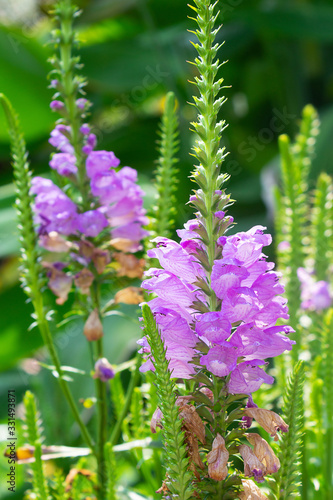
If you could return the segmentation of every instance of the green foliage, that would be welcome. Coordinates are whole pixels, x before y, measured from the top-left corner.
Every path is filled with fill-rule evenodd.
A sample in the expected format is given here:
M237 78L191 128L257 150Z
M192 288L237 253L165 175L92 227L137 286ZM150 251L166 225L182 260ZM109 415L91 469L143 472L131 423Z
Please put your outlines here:
M142 309L144 324L144 332L150 346L155 369L157 390L159 402L159 407L163 415L162 421L166 460L166 483L173 496L182 500L186 500L192 497L192 490L190 483L192 476L188 469L189 463L187 456L186 447L184 443L184 434L182 430L182 422L179 416L179 411L176 402L175 384L171 377L172 375L169 370L169 363L166 358L164 344L159 332L153 315L148 305L146 303Z
M82 151L83 141L83 136L80 132L80 126L82 125L81 112L76 104L77 99L81 97L84 93L84 88L87 83L85 78L78 74L78 70L81 69L80 60L80 56L73 56L73 49L77 44L77 35L73 28L74 20L79 16L80 12L77 7L72 4L71 0L61 0L55 5L54 14L54 18L57 24L57 28L53 33L54 48L58 49L58 54L54 55L50 60L54 68L51 74L53 79L55 76L61 84L56 87L58 91L54 97L62 96L66 110L65 117L65 121L70 125L71 133L70 141L73 146L76 158L76 163L78 170L78 185L81 196L80 202L84 210L88 210L90 206L89 181L86 174L85 163L85 158Z
M323 459L324 474L325 480L324 486L327 500L333 497L333 309L330 309L324 319L324 330L322 350L323 350L324 378L324 410L325 448L325 453Z
M175 156L178 150L178 121L176 109L177 105L174 93L170 91L166 96L165 105L159 132L160 138L158 142L159 146L159 157L157 161L157 168L155 176L155 184L157 192L157 197L156 202L150 211L153 218L151 224L152 238L161 235L165 237L170 237L174 222L174 217L177 212L175 192L177 188L178 178L177 180L178 169L174 166L179 162Z
M31 300L34 301L40 296L40 289L42 285L40 274L41 269L36 234L33 221L33 197L30 193L31 185L31 172L29 168L28 155L24 138L21 131L18 117L8 99L2 94L0 94L0 101L5 112L8 124L11 141L11 149L13 164L13 168L16 190L16 209L19 226L19 233L21 248L21 276L23 288Z
M304 373L304 364L300 360L295 366L293 372L290 377L285 391L283 412L285 417L284 419L289 426L289 432L284 434L281 438L279 447L280 451L278 456L280 460L281 466L279 471L276 476L276 484L277 496L279 500L286 500L292 498L299 498L299 490L301 474L301 462L303 443L304 408L303 397Z
M287 282L286 293L288 300L291 326L296 330L298 312L300 305L300 286L297 274L297 269L303 266L306 257L304 244L308 231L307 217L309 208L307 196L308 188L308 178L312 155L319 124L316 110L308 104L303 111L303 116L300 128L300 132L296 139L295 143L291 145L289 137L285 135L280 136L279 141L281 160L281 168L283 185L282 190L283 195L279 202L279 209L276 227L279 232L277 238L279 243L285 242L284 248L278 251L279 266ZM292 352L293 357L297 360L300 347L300 339L295 333L297 343ZM285 244L290 245L287 249Z
M316 189L314 195L314 200L312 212L311 229L312 241L310 247L312 252L312 256L314 260L314 267L317 280L327 280L329 267L332 260L332 249L330 243L333 237L332 224L333 226L332 213L333 187L331 177L325 173L321 173L318 178Z
M107 469L108 484L107 485L107 498L104 500L117 500L116 492L117 472L117 466L116 462L115 457L111 443L107 443L105 446L105 457Z
M37 410L34 396L29 390L25 394L23 401L25 409L25 420L27 431L27 438L30 445L34 447L34 455L35 461L31 464L33 475L33 489L37 500L49 500L49 491L43 470L41 442L41 434L40 430L41 422Z

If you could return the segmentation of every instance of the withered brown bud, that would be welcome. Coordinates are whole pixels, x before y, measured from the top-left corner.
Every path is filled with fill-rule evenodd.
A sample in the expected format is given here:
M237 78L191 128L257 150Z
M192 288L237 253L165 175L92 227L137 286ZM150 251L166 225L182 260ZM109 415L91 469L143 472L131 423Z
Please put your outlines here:
M76 287L80 289L83 294L89 295L90 291L90 287L92 284L94 280L94 276L88 269L84 268L76 275L74 280Z
M90 242L89 241L81 240L79 243L79 251L81 255L87 259L91 259L93 255L95 249L94 245Z
M240 493L239 499L242 500L267 500L267 498L259 488L252 480L248 480L242 479L242 484L244 491Z
M119 264L117 271L118 276L123 277L121 276L126 276L130 278L141 278L143 275L145 264L145 259L137 259L134 255L130 254L122 253L115 253L114 258Z
M128 287L124 289L117 292L115 296L114 301L117 305L119 303L130 304L135 304L137 305L143 302L144 298L142 289L137 287Z
M205 426L202 420L199 415L196 411L195 407L191 405L180 406L180 418L183 418L183 424L187 430L191 433L195 434L200 441L204 444L206 443L205 436Z
M41 236L39 242L42 247L51 252L61 253L68 252L72 245L71 243L67 241L55 231L53 231L48 234Z
M225 446L225 442L223 438L219 433L215 438L212 445L212 449L207 455L208 471L210 478L216 481L222 481L227 477L228 473L228 464L229 454Z
M289 427L279 415L272 411L264 409L258 408L246 408L244 411L245 414L250 417L255 419L261 427L273 437L276 442L278 438L277 432L280 430L282 432L288 432Z
M84 330L83 332L88 341L94 341L98 340L103 337L103 327L100 319L99 316L97 308L90 313L90 314L84 326Z
M65 303L68 298L68 295L71 289L73 280L71 276L69 276L61 270L57 269L54 265L47 262L43 262L43 266L49 269L48 276L49 277L48 286L54 294L58 297L56 300L57 304L61 305Z
M257 457L254 453L252 449L247 445L242 445L239 447L239 451L244 461L244 475L250 477L254 477L257 482L263 482L265 473L266 473L266 469L264 465Z
M280 462L274 453L272 449L265 439L262 438L259 434L255 433L247 433L246 437L249 443L253 445L253 451L257 458L265 465L266 469L266 474L270 474L274 473L278 471L280 467Z
M134 244L132 240L123 238L115 238L110 241L110 245L114 247L117 250L125 252L129 252L137 250L137 244Z
M110 255L108 251L107 250L95 249L92 255L92 260L94 264L98 274L102 274L104 272L105 268L110 262Z

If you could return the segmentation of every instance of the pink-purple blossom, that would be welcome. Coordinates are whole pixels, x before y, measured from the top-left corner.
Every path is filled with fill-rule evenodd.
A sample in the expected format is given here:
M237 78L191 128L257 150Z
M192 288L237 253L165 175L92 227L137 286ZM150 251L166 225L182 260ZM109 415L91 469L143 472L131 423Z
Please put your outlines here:
M188 222L178 234L181 238L180 244L166 238L158 238L154 240L156 247L148 252L149 257L157 259L162 269L149 269L142 287L156 295L149 303L156 320L166 347L166 353L174 377L191 378L200 365L216 376L229 378L229 392L251 394L264 383L272 383L274 379L263 370L267 358L274 357L292 348L294 342L286 335L294 330L285 325L275 326L278 319L289 320L287 302L281 295L284 291L279 274L273 271L274 265L268 262L262 248L272 242L270 235L264 233L264 227L256 226L248 231L219 238L217 243L222 249L222 257L215 259L209 283L205 270L197 257L203 249L200 239L201 222L196 219ZM153 369L149 346L143 338L140 342L146 361L142 370ZM210 287L216 295L217 307L215 311L205 312L209 300L204 290ZM203 355L199 342L206 346ZM177 366L176 359L181 361L181 366ZM219 211L217 218L225 216ZM191 340L184 346L185 339Z
M301 301L302 299L301 307L306 310L319 311L327 308L331 306L333 298L329 283L323 280L316 281L314 274L309 272L303 268L299 268L297 272L298 276L301 286Z

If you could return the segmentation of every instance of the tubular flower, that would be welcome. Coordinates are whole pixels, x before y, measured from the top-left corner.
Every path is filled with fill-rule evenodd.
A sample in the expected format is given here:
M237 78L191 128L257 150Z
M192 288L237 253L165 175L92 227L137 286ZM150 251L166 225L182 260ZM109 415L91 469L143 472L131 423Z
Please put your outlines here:
M148 256L159 261L161 268L152 268L146 274L142 287L155 295L149 304L154 314L164 341L173 377L191 378L202 365L212 374L219 377L230 377L228 391L235 394L250 394L258 390L262 383L272 384L274 379L261 368L266 365L266 359L277 356L287 350L291 350L293 342L285 335L293 331L288 325L275 326L278 319L288 320L289 316L286 301L281 295L285 289L279 280L280 275L273 271L274 265L267 261L262 249L272 242L271 236L264 233L264 227L256 226L248 231L218 238L216 245L216 258L212 269L210 283L206 276L201 239L204 235L204 228L199 218L190 221L178 233L181 238L180 244L166 238L153 239L157 247L148 251ZM142 372L153 368L144 338L140 343L147 362L142 366ZM220 211L218 221L225 229L234 220ZM214 293L216 297L216 311L210 312L208 299Z

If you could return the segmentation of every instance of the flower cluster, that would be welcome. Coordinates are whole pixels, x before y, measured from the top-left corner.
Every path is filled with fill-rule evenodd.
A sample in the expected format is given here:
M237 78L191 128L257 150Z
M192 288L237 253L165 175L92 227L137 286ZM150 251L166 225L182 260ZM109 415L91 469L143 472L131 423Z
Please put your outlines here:
M82 125L80 129L82 136L82 153L85 160L85 173L91 194L88 210L82 210L75 188L78 173L77 162L73 147L70 141L70 127L59 123L51 134L50 143L60 151L51 156L50 166L62 177L67 177L70 182L69 195L49 179L36 176L32 181L31 193L35 195L34 210L40 245L47 250L56 253L70 253L70 258L83 268L74 275L64 272L67 263L57 262L52 264L43 263L48 269L49 287L58 298L59 305L66 301L74 280L75 284L83 294L89 294L89 290L94 278L94 271L101 275L110 261L109 247L113 248L116 265L119 269L119 276L142 277L143 263L132 254L140 249L140 242L147 232L142 228L147 222L143 205L143 192L137 183L137 172L129 167L118 168L120 163L113 152L95 151L96 137L90 133L89 125ZM87 267L93 265L92 273Z
M181 239L180 244L165 238L155 238L156 248L148 252L149 257L157 259L162 269L152 268L146 274L148 279L142 285L147 291L156 295L149 304L154 314L167 350L167 356L174 378L190 378L203 366L212 374L219 377L229 377L228 389L231 394L250 394L259 389L262 383L272 383L274 379L261 368L266 364L266 360L292 348L293 341L285 335L293 331L289 326L275 326L278 319L287 320L289 316L285 298L280 297L284 290L279 281L279 274L273 271L274 266L263 253L263 247L271 244L271 236L263 233L265 228L257 225L248 231L217 238L216 255L209 284L204 266L202 243L199 237L201 223L199 218L188 222L178 233ZM144 337L139 342L148 358L141 369L145 371L153 368L147 341ZM224 212L217 212L214 217L229 226L233 219L225 216ZM214 312L208 308L210 294L215 294L217 306Z
M90 181L90 187L95 199L91 204L91 210L80 213L78 206L57 186L52 181L39 177L34 178L32 193L36 195L35 212L40 234L48 234L54 231L63 235L82 235L86 237L97 237L104 229L109 228L112 239L119 238L130 240L132 252L138 250L140 241L146 233L141 226L147 223L143 206L143 192L137 184L137 172L133 169L126 167L116 170L120 163L113 152L101 151L93 151L96 141L95 135L90 133L89 125L83 125L80 132L87 137L82 152L87 155L86 160L86 174ZM76 160L73 148L68 139L69 127L62 125L57 125L51 136L50 143L57 148L60 152L53 155L50 164L51 168L57 171L60 175L75 179L77 173Z

